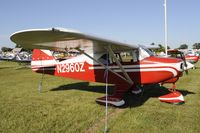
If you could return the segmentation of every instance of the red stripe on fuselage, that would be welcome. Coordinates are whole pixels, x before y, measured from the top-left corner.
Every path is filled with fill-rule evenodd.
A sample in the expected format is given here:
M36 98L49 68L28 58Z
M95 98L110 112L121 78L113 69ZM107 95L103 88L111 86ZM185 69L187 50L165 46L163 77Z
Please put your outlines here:
M83 71L60 71L58 66L55 67L55 70L49 69L49 67L46 67L40 68L40 71L36 71L41 73L44 70L45 73L50 74L57 76L70 78L87 81L92 82L101 82L105 83L105 78L104 76L105 70L104 68L100 69L89 69L89 67L93 67L93 65L91 65L86 62L85 61L82 70L85 70ZM130 77L133 81L134 83L141 84L146 84L159 83L162 81L167 80L173 77L173 73L169 71L149 71L147 70L153 68L168 68L170 67L165 67L159 66L161 67L156 67L138 68L129 68L124 70L136 69L140 69L138 71L134 72L127 72ZM122 79L111 72L109 72L108 75L108 83L115 84L126 84L127 82ZM118 72L119 74L123 76L123 74L122 72ZM147 71L141 71L141 69L146 69ZM116 70L121 70L119 69L113 69Z
M146 84L159 83L170 79L177 75L178 76L179 76L181 72L180 72L174 67L170 64L182 62L180 61L182 60L171 58L167 58L149 57L149 58L134 64L132 62L124 64L122 63L123 67L135 84ZM90 64L85 61L86 62L67 63L63 63L55 64L55 69L49 69L49 65L48 67L43 67L42 70L39 66L37 71L37 66L34 66L34 68L37 72L42 73L44 72L53 75L63 77L70 78L87 81L92 82L101 82L105 83L105 68L99 65L96 65ZM113 73L109 71L108 75L108 83L115 84L126 84L128 83ZM111 64L113 65L109 65L110 68L123 76L125 76L124 75L117 65ZM176 73L176 75L173 74Z

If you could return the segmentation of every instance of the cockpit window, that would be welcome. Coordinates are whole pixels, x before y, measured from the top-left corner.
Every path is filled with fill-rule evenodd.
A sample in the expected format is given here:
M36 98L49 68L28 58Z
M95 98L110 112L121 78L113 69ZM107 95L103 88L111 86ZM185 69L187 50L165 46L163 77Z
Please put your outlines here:
M133 50L132 53L132 58L133 56L132 62L138 62L139 58L139 51L137 50Z
M115 53L115 57L122 63L128 63L133 62L133 57L131 52L127 51L125 52ZM113 62L116 62L114 61L116 60L112 59Z
M143 59L148 57L153 56L153 53L148 49L144 47L140 47L137 49L133 49L129 51L125 51L114 53L115 57L114 58L108 54L103 54L103 55L99 57L98 61L99 61L104 64L110 64L114 63L115 64L116 62L115 58L116 58L119 62L126 64L129 64L136 63L141 60L143 60Z
M110 64L109 57L109 55L107 54L105 54L101 56L98 60L99 61L105 65L108 64Z
M79 54L80 56L80 52L76 51L61 52L59 51L51 51L54 58L59 61L67 60L67 59L78 56Z
M115 53L115 56L119 62L127 64L133 63L134 62L138 62L138 50L132 50L130 51L122 51L124 52ZM116 62L114 58L111 58L111 62L113 63L117 63Z
M139 60L142 60L143 59L154 55L150 50L142 46L140 46L139 49Z

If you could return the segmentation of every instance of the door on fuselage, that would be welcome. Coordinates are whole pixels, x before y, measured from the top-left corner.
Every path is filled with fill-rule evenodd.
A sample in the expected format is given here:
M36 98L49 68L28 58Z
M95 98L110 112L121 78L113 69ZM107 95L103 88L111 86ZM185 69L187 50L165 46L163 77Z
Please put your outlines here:
M114 54L115 56L121 64L125 70L131 78L135 77L135 76L138 77L140 73L139 72L134 74L134 76L133 75L131 71L131 70L135 69L134 66L135 65L139 66L138 65L139 61L139 53L137 49L133 49L135 50L129 51L115 52ZM118 73L124 77L124 75L122 71L118 65L117 64L114 58L108 53L102 53L97 60L104 64L106 67L108 64L109 68ZM109 71L108 76L109 74L108 81L109 83L114 84L127 84L127 82L113 73ZM97 68L101 67L102 69L95 69L95 73L97 82L100 82L105 81L105 68L104 68L99 65L99 67ZM138 79L137 77L136 79Z

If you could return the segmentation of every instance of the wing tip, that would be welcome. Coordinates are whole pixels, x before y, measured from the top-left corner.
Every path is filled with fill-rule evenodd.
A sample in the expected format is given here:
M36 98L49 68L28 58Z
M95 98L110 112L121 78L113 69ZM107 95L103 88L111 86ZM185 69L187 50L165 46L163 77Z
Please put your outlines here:
M56 27L51 27L53 28L48 28L34 29L29 29L17 31L13 33L10 35L10 38L13 42L12 38L14 38L12 37L18 34L26 32L39 31L50 31L61 32L65 32L78 33L82 33L80 31L68 28Z

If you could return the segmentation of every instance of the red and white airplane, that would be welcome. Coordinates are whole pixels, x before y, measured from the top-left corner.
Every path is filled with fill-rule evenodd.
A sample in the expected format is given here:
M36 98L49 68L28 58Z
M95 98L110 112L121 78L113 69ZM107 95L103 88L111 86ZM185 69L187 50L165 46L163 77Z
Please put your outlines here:
M51 75L93 82L97 82L113 84L115 85L115 90L114 94L108 96L107 99L108 104L116 106L121 106L125 104L124 95L127 91L132 90L133 93L137 93L141 91L135 86L143 86L141 85L172 83L173 86L169 94L159 97L160 100L166 102L177 103L184 102L182 94L175 90L175 82L181 77L184 70L184 63L181 59L161 57L154 56L154 54L145 47L141 46L114 41L82 33L78 31L59 28L54 28L50 29L36 29L20 31L15 33L11 36L11 40L17 44L20 44L22 47L34 49L31 62L32 70L39 73L49 74ZM73 49L81 53L74 57L63 60L58 60L53 57L51 51L70 51ZM96 102L106 104L106 97L96 98ZM129 58L122 58L123 53L129 53ZM106 82L105 73L108 72L108 77Z
M195 68L194 64L198 62L199 58L199 56L194 54L188 54L184 55L184 52L181 51L176 49L171 49L173 50L168 50L168 56L182 59L184 61L186 68L185 69L187 73L187 70L191 68Z
M185 55L185 59L189 62L193 64L197 63L199 59L199 55L195 55L197 54L190 52Z

